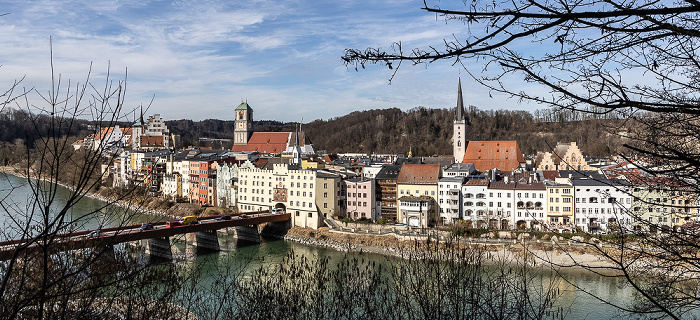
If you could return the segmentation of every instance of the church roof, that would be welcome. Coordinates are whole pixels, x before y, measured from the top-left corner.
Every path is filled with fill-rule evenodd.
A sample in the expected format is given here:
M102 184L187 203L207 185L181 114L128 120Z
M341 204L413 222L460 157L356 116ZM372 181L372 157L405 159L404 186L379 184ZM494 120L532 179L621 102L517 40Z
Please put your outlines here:
M279 153L286 151L290 143L294 142L290 140L294 132L253 132L246 145L234 145L231 150L239 152L248 151L256 151L262 154ZM305 146L304 132L299 132L299 140L300 146Z
M249 106L247 102L243 102L234 110L251 110L253 109Z
M520 164L526 162L519 147L517 141L469 141L462 163L474 163L475 168L480 171L484 171L496 168L502 171L512 171L520 166Z

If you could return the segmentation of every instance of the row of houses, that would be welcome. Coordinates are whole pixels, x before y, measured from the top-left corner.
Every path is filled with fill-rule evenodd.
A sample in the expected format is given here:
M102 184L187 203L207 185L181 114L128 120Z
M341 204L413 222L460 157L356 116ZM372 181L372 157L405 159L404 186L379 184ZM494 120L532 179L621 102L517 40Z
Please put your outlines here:
M426 228L444 225L459 224L480 228L533 230L603 232L616 228L628 230L649 230L678 228L687 223L696 221L700 213L697 208L698 200L689 188L665 178L642 177L633 170L612 166L593 170L528 170L522 167L512 171L489 170L480 172L471 163L450 163L444 159L387 157L361 160L326 156L322 158L283 155L267 158L256 152L217 151L192 149L179 152L126 150L119 160L117 183L121 184L140 183L154 193L170 199L215 206L234 208L242 213L276 209L291 213L294 226L317 228L330 216L377 221L383 219L416 228Z

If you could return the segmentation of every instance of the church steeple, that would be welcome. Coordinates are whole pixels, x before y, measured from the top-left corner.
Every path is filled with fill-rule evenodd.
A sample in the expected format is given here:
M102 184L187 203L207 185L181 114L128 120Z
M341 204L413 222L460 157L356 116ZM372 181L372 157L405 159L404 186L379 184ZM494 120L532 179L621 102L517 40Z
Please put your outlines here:
M458 88L457 103L455 115L455 121L464 120L465 116L464 113L465 113L464 109L462 93L461 79L461 75L458 79Z
M457 104L455 112L455 118L453 122L453 149L454 161L460 164L463 160L467 145L467 141L466 136L468 123L464 109L461 81L461 75L458 80Z

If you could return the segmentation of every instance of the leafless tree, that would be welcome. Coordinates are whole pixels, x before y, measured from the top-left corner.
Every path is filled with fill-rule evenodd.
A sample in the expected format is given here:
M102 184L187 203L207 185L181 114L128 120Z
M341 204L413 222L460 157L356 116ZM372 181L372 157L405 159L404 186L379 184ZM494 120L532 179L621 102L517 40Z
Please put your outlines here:
M100 86L88 76L83 84L74 84L53 73L52 65L51 88L46 92L31 88L18 93L19 84L15 83L3 98L3 107L21 110L27 115L21 120L40 137L32 147L23 145L23 161L13 164L13 174L20 175L21 179L0 175L10 187L2 191L0 216L4 219L0 240L23 239L20 243L3 244L3 250L14 249L10 260L0 262L0 319L76 319L134 317L168 318L180 315L169 302L174 301L181 286L177 285L185 272L174 266L149 268L122 248L101 245L91 248L54 253L51 248L63 240L61 234L97 227L133 224L131 219L139 208L137 203L133 203L132 211L114 205L116 201L127 200L132 188L98 207L84 208L79 205L89 194L99 191L108 172L103 169L103 165L112 166L117 155L111 151L106 139L101 139L107 129L127 120L124 103L126 80L113 82L108 74ZM81 119L88 119L92 127L93 143L76 151L71 144L75 141L62 134L81 124ZM29 247L39 247L43 250L27 251Z
M700 184L697 180L700 167L699 129L700 101L699 90L700 2L692 0L668 1L645 0L641 1L599 0L570 1L478 1L464 2L464 6L444 8L441 3L425 1L422 10L464 26L464 33L453 35L441 43L425 48L405 49L400 40L388 51L375 48L346 50L343 59L348 67L364 67L369 64L380 64L392 69L391 77L395 76L403 61L417 64L448 60L460 66L477 81L491 90L559 110L567 110L628 120L609 130L627 140L623 157L635 163L641 176L670 178L673 184L647 183L644 187L671 194L679 192L688 193L694 200L692 210L696 213ZM614 263L641 297L640 312L660 312L672 318L681 318L700 301L691 284L697 285L698 263L697 230L691 227L665 231L664 236L640 234L632 235L637 231L618 229L617 239L608 243L607 249L597 248ZM680 207L639 198L635 201L676 210ZM662 229L659 222L644 220L645 231ZM546 95L533 94L523 86L545 88ZM640 212L628 212L642 221Z

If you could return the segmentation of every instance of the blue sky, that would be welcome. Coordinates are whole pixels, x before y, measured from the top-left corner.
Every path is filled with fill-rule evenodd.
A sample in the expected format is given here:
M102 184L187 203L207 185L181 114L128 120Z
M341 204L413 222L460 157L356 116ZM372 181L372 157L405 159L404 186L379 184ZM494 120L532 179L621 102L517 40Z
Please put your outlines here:
M390 85L388 80L392 73L384 67L372 66L359 72L344 66L340 58L345 48L388 47L395 41L403 41L404 48L425 47L464 32L466 26L458 22L449 22L421 10L422 1L330 1L308 0L286 1L147 1L138 0L97 1L0 1L0 13L10 13L0 18L0 88L5 88L16 79L26 77L21 85L47 92L50 88L50 53L49 38L52 37L55 69L66 81L83 82L92 62L92 79L99 84L109 68L114 80L122 77L128 69L126 108L131 108L154 101L147 114L159 113L165 120L186 119L233 119L233 109L244 99L254 108L256 120L305 121L342 116L353 111L396 107L406 110L419 106L434 108L453 108L456 103L456 91L459 68L448 61L416 66L404 64ZM518 105L518 101L489 92L462 75L465 104L485 109L536 109L530 105ZM459 7L463 1L453 1Z

